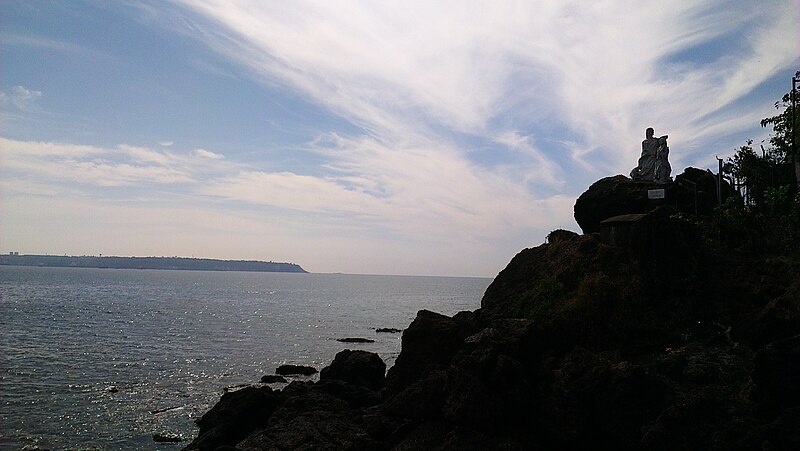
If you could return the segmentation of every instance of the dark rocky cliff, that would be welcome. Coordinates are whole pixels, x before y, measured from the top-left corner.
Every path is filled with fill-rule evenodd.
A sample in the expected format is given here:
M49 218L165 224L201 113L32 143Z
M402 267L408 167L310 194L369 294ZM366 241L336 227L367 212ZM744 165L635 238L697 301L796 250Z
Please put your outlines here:
M403 333L401 354L384 379L374 354L341 352L318 384L294 382L280 392L253 387L227 395L199 421L200 434L188 449L376 449L800 449L800 281L797 255L742 255L717 246L700 216L687 216L680 206L667 203L643 210L626 228L624 239L611 247L600 233L580 235L565 231L552 232L547 243L518 253L487 290L479 310L449 317L423 310ZM635 212L616 209L598 216Z

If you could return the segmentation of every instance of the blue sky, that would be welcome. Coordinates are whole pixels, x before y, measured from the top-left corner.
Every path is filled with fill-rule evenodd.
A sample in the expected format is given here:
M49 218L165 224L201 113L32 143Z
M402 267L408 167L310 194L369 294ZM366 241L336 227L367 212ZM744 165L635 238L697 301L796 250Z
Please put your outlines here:
M71 1L3 0L0 13L0 251L24 253L187 256L296 262L312 272L495 276L519 250L540 244L552 228L579 230L571 214L575 198L598 178L628 172L636 164L645 127L669 135L673 176L687 166L715 168L715 156L728 156L749 137L758 142L768 136L758 120L775 114L774 104L788 89L800 62L798 1L529 1L525 2L419 1L398 2L177 0L173 1Z

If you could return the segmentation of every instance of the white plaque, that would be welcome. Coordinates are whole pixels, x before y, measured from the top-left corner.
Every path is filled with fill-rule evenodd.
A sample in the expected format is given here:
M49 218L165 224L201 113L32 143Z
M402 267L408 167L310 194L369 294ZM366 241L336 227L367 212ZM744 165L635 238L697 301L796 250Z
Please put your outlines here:
M665 190L663 189L651 189L649 190L648 191L648 199L664 199L665 197Z

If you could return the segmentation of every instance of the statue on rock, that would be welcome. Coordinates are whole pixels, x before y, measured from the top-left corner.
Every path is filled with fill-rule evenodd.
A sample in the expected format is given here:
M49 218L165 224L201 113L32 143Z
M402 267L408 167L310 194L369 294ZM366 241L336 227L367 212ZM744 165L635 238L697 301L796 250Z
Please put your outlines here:
M657 138L654 135L654 128L647 128L646 133L646 138L642 143L642 152L638 162L638 166L631 171L631 179L638 181L651 181L660 183L664 183L672 181L671 174L671 167L668 160L669 149L667 145L668 134Z

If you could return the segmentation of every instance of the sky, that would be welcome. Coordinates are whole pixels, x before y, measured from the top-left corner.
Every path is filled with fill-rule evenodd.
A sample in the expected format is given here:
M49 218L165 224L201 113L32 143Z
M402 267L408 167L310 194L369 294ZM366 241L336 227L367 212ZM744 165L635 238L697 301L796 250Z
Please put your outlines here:
M547 232L559 228L580 231L573 217L574 200L598 178L630 172L637 162L646 127L668 135L673 176L688 166L716 169L716 157L728 157L749 138L757 145L768 136L759 119L777 114L774 103L791 89L791 77L800 67L800 1L532 0L528 1L162 0L153 1L1 0L0 5L0 251L27 254L151 256L173 256L293 262L312 272L494 277L518 251L544 243Z

